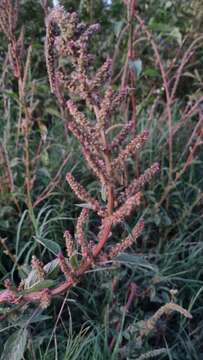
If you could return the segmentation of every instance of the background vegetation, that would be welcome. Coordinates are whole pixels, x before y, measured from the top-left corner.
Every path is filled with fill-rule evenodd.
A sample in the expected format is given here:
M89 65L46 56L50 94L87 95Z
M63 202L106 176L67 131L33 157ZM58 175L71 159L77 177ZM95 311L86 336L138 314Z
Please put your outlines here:
M144 191L144 209L146 224L143 234L136 245L121 255L116 262L104 268L93 270L84 276L80 284L63 296L58 296L45 311L33 305L24 307L2 305L0 309L1 316L0 329L0 347L1 359L62 359L66 360L81 359L95 360L106 359L137 359L141 354L163 348L166 352L154 353L154 359L182 360L203 360L203 319L202 315L203 293L202 197L203 185L202 175L203 169L202 136L203 108L203 72L202 61L203 51L202 42L203 4L201 0L187 1L172 0L168 1L157 0L137 1L136 12L145 22L147 29L140 24L138 18L133 19L135 34L133 59L128 58L128 37L126 8L122 1L87 0L76 1L61 1L67 10L77 10L83 20L89 23L99 22L102 26L101 32L95 39L92 46L97 56L97 67L109 55L114 58L114 86L118 87L126 62L136 76L137 129L149 128L150 138L140 156L138 166L140 171L159 160L161 170ZM73 228L80 209L76 198L65 181L66 171L73 171L92 192L100 191L94 178L87 172L76 141L66 133L64 123L48 83L44 53L45 26L43 9L39 1L21 0L19 21L16 30L16 36L22 38L22 25L25 33L23 47L26 75L25 95L20 94L17 81L13 75L8 60L7 39L0 33L0 71L1 75L0 82L0 206L0 274L2 287L7 277L18 283L29 274L31 257L34 253L45 263L51 262L56 254L64 247L63 233L66 228ZM190 322L177 314L161 319L152 333L141 344L137 336L143 320L148 318L162 305L173 300L191 312L193 318ZM32 121L27 128L18 124L23 105L30 111ZM168 78L169 89L175 92L169 104L163 82L164 73ZM168 149L170 138L168 115L170 110L173 144L172 154ZM91 216L89 220L92 235L97 220ZM134 297L128 310L128 300L133 287ZM26 180L27 175L32 179L32 186L28 190ZM29 157L29 170L27 166L26 153ZM123 228L116 233L119 239ZM118 123L122 120L118 117L114 121ZM165 70L162 74L160 63Z

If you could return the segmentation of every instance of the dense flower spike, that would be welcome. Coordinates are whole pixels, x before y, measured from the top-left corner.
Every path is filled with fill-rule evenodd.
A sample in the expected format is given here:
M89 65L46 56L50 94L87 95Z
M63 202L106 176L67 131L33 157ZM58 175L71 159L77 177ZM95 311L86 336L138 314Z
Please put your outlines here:
M56 78L55 69L55 63L54 44L55 40L54 33L54 24L53 26L52 22L49 22L47 26L47 31L48 35L46 38L45 46L46 58L47 71L48 73L49 81L51 89L51 90L54 94L56 90L55 87Z
M113 246L107 255L107 259L112 259L122 252L127 248L131 246L139 236L141 233L144 227L144 220L145 219L141 218L132 230L131 234L130 234L123 240L119 243Z
M135 207L139 207L141 203L141 197L142 195L140 191L133 196L128 198L125 203L112 214L111 219L112 224L116 225L118 223L122 221L125 217L129 216Z
M105 62L100 68L95 75L91 82L91 90L93 90L98 87L101 87L102 84L108 82L111 77L112 73L112 59L108 58Z
M111 181L107 174L106 173L106 169L103 160L98 159L93 152L92 150L91 152L91 147L87 147L83 149L83 154L87 162L87 164L92 171L93 171L96 176L104 186L111 183Z
M145 184L145 183L149 182L154 175L159 169L159 165L158 163L154 163L151 167L146 170L145 171L139 178L134 180L125 190L125 191L120 194L118 198L118 202L121 203L130 196L139 191Z
M81 128L85 130L85 129L89 129L90 133L91 131L90 124L89 122L84 115L84 114L79 111L78 110L76 106L72 100L68 100L70 101L67 101L67 106L71 115L73 116L76 122L77 123L79 124Z
M50 305L51 301L51 295L49 289L45 289L42 291L42 295L40 301L40 307L43 309L45 309Z
M100 215L104 216L104 213L100 206L99 202L95 199L85 190L83 186L76 181L71 173L68 173L66 176L66 180L67 180L70 186L75 193L79 199L87 203L91 209L92 208L95 211Z
M149 135L149 131L145 130L140 134L138 135L133 139L130 142L123 150L121 150L117 158L113 160L112 165L114 166L112 167L122 166L123 163L128 159L130 155L134 154L136 151L136 150L140 149L143 144L147 139Z
M127 136L128 136L133 128L134 124L134 123L132 120L124 125L122 129L119 133L110 144L110 148L113 150L115 147L116 149L118 148L122 145L123 141L125 141Z
M11 41L12 43L13 38L12 34L16 24L16 19L17 15L15 11L15 9L12 5L12 1L10 0L2 0L0 4L0 26L1 30L7 37L10 43Z
M64 233L64 237L65 241L67 254L68 258L71 258L73 256L74 250L74 245L72 237L69 231L67 229Z
M89 252L88 242L87 241L84 234L83 227L84 224L88 215L88 209L84 209L86 208L82 209L81 213L78 219L76 227L76 237L77 241L81 248L81 253L83 258L85 258L88 256Z
M129 93L128 88L123 88L125 89L121 89L117 92L115 92L114 97L112 103L112 111L118 111L119 108L120 110L120 104L124 102L125 101L127 96Z
M99 128L102 129L102 128L104 129L107 127L108 123L109 116L111 113L112 106L113 94L112 86L109 86L106 91L103 99L100 106L101 107L98 113Z
M58 254L59 265L61 270L65 276L66 279L69 279L71 276L71 270L68 264L67 263L65 258L63 254L61 253Z
M2 0L0 4L0 30L4 33L8 40L9 41L8 50L10 64L12 68L13 73L16 78L20 78L20 65L19 61L20 57L20 54L22 50L22 44L20 40L22 33L21 33L20 37L17 42L14 33L17 24L18 16L18 6L16 1L16 6L13 6L12 0Z
M103 150L103 148L99 141L98 136L98 134L94 127L92 126L86 118L84 114L79 111L73 101L70 100L67 102L67 106L70 113L71 114L75 121L75 131L77 131L78 137L80 133L81 145L85 148L91 145L91 152L93 152L97 153ZM73 124L72 127L73 129Z
M159 319L164 315L168 315L172 313L173 312L177 312L187 318L192 319L192 315L185 309L179 305L176 304L172 302L166 304L157 310L157 311L150 319L146 320L144 325L141 331L140 336L142 337L147 335L153 330L154 330Z

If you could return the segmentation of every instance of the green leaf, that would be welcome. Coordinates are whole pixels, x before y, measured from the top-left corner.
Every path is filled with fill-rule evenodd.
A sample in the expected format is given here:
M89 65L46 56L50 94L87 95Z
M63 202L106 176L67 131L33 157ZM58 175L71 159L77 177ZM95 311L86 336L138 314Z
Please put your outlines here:
M153 79L158 77L159 75L159 71L157 69L153 68L146 68L144 72L145 75Z
M46 113L50 114L56 117L61 119L61 115L59 111L57 109L49 107L46 108Z
M51 177L50 173L47 168L43 167L42 167L38 169L38 176L41 177L51 179ZM42 159L44 155L42 153ZM44 158L43 160L45 160Z
M149 23L150 30L153 31L157 31L161 33L169 33L171 30L171 26L172 25L161 22L158 22L153 19L151 19Z
M159 226L161 222L161 218L159 214L155 214L154 219L154 223L155 221L156 226Z
M170 217L166 214L164 214L163 219L164 224L167 226L168 226L172 225L172 221Z
M20 103L17 93L10 91L4 91L4 94L10 97L11 99L12 97L15 101L16 99L16 101L18 104L19 106L20 104Z
M51 240L45 238L41 239L40 239L36 237L35 236L35 240L40 243L51 252L55 255L56 255L61 252L61 247L55 242Z
M137 59L133 61L131 60L129 60L129 65L130 69L131 69L136 73L137 77L139 77L142 71L142 63L141 59Z
M8 339L5 344L3 352L1 356L1 360L19 360L23 359L24 352L25 352L28 334L27 330L25 329L23 330L21 329L12 334Z
M70 260L70 264L73 270L77 270L78 266L78 262L77 257L78 256L75 255L71 256Z
M116 260L119 261L127 266L134 267L132 268L137 267L144 268L150 270L154 272L157 272L158 268L157 269L156 265L150 263L142 256L134 255L126 252L119 254L116 258Z
M40 281L35 284L31 287L30 287L27 289L22 291L22 294L24 294L37 291L54 286L54 281L52 280L43 280L41 281Z
M86 203L76 203L75 206L82 208L92 209L92 206Z
M47 138L48 130L45 124L44 124L40 121L38 121L38 125L41 137L43 141L44 142L45 142ZM45 150L44 148L44 152L48 152Z
M14 208L13 208L10 206L2 206L4 207L0 208L0 216L2 217L7 216L11 216L14 211L15 211Z
M117 37L118 37L121 31L124 24L124 21L122 20L115 22L113 28L114 32L116 36Z
M101 191L101 197L104 202L106 202L107 198L106 190L106 186L102 184Z
M170 36L176 39L179 46L183 45L182 44L182 35L179 28L178 27L174 27L172 31L170 32Z
M57 258L53 260L48 263L44 266L44 271L45 269L46 275L50 278L56 278L54 277L58 274L59 266L59 259Z
M10 160L10 167L12 168L16 166L20 163L20 161L19 157L16 157Z
M44 166L48 166L49 164L49 154L47 150L45 149L44 149L41 156L41 159ZM50 175L48 171L49 177L50 179Z

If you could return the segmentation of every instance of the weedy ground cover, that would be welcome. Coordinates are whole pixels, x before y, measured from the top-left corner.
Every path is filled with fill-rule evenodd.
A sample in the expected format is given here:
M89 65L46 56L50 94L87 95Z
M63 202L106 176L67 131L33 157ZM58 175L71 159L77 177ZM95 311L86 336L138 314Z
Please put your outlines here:
M2 36L1 95L0 201L1 261L0 266L2 290L0 294L1 309L1 359L165 359L202 359L202 341L202 204L202 69L199 59L202 53L202 35L197 28L193 30L196 7L189 9L177 2L155 5L153 1L146 2L145 6L134 1L114 2L108 5L103 2L67 2L62 6L53 8L46 0L38 4L28 1L22 3L4 0L0 5L0 24Z

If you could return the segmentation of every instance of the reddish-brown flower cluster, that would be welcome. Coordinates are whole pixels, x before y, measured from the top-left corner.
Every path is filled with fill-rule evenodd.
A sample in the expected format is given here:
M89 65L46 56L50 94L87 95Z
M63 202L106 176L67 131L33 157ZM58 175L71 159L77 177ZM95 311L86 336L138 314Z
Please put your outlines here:
M76 13L66 13L62 7L56 7L49 15L47 19L47 30L45 51L48 74L51 88L57 99L61 110L67 121L67 127L80 143L85 161L97 179L101 190L98 194L91 195L74 177L71 173L67 174L66 179L74 193L85 205L77 221L75 234L74 238L67 229L64 234L67 254L67 259L61 252L58 256L59 267L65 277L65 282L55 288L45 289L21 296L25 301L40 300L43 308L49 304L51 296L63 292L76 283L81 275L94 264L101 263L101 259L112 260L121 252L131 245L142 232L145 220L141 217L128 236L112 246L107 251L105 246L113 227L122 222L126 217L130 216L134 209L140 206L142 195L140 191L144 184L149 181L158 169L158 164L154 164L139 177L130 183L122 181L122 174L126 173L129 157L133 157L144 144L149 135L147 129L135 135L133 131L133 121L124 124L119 133L114 134L113 115L117 113L122 101L125 101L128 94L128 89L114 91L111 84L112 78L112 61L109 57L98 70L94 69L94 57L89 51L89 46L92 36L99 31L99 25L95 24L88 27L80 22ZM85 236L85 225L88 215L88 209L94 210L101 219L101 225L98 230L97 241L92 241ZM32 266L37 272L40 279L46 275L41 262L34 257L32 261ZM0 296L0 302L8 299L10 290L10 301L13 302L14 291L9 288L5 294ZM65 58L67 61L59 61Z
M23 50L23 33L21 32L20 36L17 42L13 35L14 32L16 27L17 23L19 9L19 5L18 1L14 7L11 0L1 0L0 7L0 30L4 33L7 38L9 42L9 57L10 63L12 67L13 72L16 78L20 78L20 71L21 65L19 62L20 54Z

